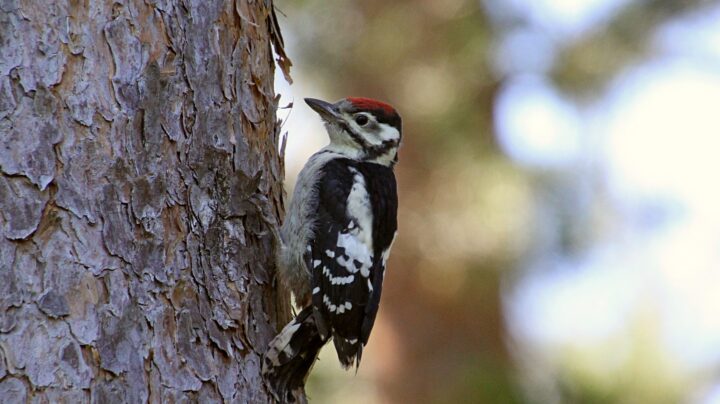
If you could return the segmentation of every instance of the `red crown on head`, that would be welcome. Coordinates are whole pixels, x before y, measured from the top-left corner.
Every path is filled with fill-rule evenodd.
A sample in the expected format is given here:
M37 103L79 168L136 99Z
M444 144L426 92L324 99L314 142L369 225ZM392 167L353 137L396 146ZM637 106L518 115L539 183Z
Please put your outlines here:
M356 108L366 110L375 110L379 109L384 111L386 114L391 115L396 114L395 109L390 105L386 103L372 99L368 98L358 97L348 97L347 100L351 102Z

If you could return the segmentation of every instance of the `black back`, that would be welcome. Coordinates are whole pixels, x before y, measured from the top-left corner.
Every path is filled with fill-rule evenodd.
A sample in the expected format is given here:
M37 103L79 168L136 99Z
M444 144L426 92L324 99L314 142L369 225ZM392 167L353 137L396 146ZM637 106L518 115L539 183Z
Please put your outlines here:
M328 161L322 170L322 177L319 183L319 197L316 218L315 238L310 241L310 250L307 255L307 265L313 272L313 290L319 287L319 292L313 294L313 305L325 324L319 327L333 334L340 361L347 367L355 360L359 362L363 344L367 343L378 310L385 268L382 262L382 255L391 245L397 226L397 194L395 177L392 168L376 164L341 158ZM337 261L342 258L346 261L353 259L338 243L339 236L350 231L352 218L347 216L346 205L355 176L350 167L363 175L371 203L373 216L373 241L372 264L369 270L369 277L364 277L359 270L362 265L359 261L354 261L356 272L351 272ZM328 309L326 299L336 306L349 301L353 303L351 308L339 313ZM341 284L332 284L331 278L347 278L354 275L354 281ZM372 291L367 284L369 279Z

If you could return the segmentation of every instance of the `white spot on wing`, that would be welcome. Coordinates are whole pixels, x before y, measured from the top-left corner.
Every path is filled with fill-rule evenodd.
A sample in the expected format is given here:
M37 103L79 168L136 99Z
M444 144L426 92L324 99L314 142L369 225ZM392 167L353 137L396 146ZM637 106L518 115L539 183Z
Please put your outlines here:
M353 262L355 260L359 261L361 265L359 269L363 277L369 276L369 270L372 265L373 256L368 245L364 243L352 233L342 233L338 238L338 247L341 247L345 249L345 254L350 258L346 261L344 257L338 257L338 263L354 273L358 271Z
M357 273L358 269L355 265L352 259L348 259L347 260L345 256L339 256L336 260L339 265L343 266L347 270L352 273Z
M313 263L313 267L316 268L320 266L321 262L320 260L314 260Z
M326 294L324 295L323 296L323 301L326 306L331 313L336 311L337 310L337 306L334 304L332 304L328 296Z
M354 280L354 275L342 276L335 277L331 273L329 268L325 267L323 269L323 273L328 279L332 285L343 285L352 283Z
M333 313L341 314L352 309L353 306L351 302L347 301L342 304L338 305L333 304L330 300L326 293L323 297L323 302L330 312Z
M325 252L328 257L330 258L334 258L335 256L335 255L334 251L332 251L328 249Z
M370 273L369 268L370 267L362 266L360 269L361 275L366 278L369 278Z
M312 294L318 294L320 292L320 288L319 287L315 287L312 292Z

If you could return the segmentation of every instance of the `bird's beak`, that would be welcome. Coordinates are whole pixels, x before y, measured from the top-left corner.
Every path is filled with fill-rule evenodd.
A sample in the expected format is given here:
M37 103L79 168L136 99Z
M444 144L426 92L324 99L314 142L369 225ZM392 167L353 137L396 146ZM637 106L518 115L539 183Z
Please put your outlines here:
M304 98L305 102L325 120L329 122L335 122L339 117L337 109L335 105L318 99L308 98Z

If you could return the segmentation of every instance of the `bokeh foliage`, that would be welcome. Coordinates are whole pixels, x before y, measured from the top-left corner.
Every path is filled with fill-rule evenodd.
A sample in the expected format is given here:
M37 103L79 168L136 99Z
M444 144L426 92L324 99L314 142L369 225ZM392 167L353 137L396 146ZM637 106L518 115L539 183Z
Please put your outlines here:
M332 372L335 363L320 364L311 378L308 393L319 402L354 402L346 392L357 392L359 403L373 390L372 397L383 402L480 403L546 402L547 396L531 396L518 374L518 363L503 315L503 289L522 274L516 268L531 259L546 234L553 234L567 250L582 249L589 220L584 213L573 214L573 197L558 201L555 221L542 216L548 213L538 208L538 199L561 198L569 176L564 172L534 170L518 166L502 154L497 144L493 111L500 87L523 65L509 70L498 65L498 49L508 33L532 24L508 5L523 2L449 0L285 1L276 2L287 18L283 21L290 55L298 69L293 76L318 89L316 95L335 100L350 95L368 96L392 102L403 115L404 141L397 170L401 202L399 235L390 264L379 318L357 382ZM651 34L662 24L685 12L705 6L709 2L656 0L631 2L595 29L576 37L552 39L549 70L540 73L577 103L590 101L622 70L652 54ZM599 383L580 369L550 376L557 401L578 403L627 402L625 383ZM639 389L648 393L640 399L659 399L649 389ZM670 397L679 394L673 386L667 386Z

